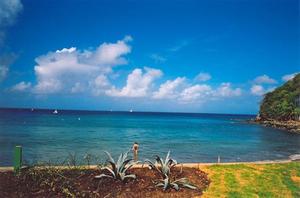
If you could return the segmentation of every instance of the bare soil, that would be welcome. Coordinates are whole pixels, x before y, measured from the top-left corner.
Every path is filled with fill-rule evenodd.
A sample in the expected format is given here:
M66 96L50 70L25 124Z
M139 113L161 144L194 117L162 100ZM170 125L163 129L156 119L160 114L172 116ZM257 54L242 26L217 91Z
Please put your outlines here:
M197 191L181 187L179 191L171 189L164 191L160 188L155 187L155 181L161 178L155 171L145 168L135 168L128 171L130 173L134 173L137 177L135 180L129 179L123 182L109 178L95 179L94 177L102 173L108 174L108 172L99 170L93 170L69 169L65 170L53 168L40 169L34 168L29 168L31 169L24 170L16 177L12 171L0 172L0 197L107 197L120 197L124 198L137 197L179 197L199 197L202 195L202 191L206 189L210 182L206 173L196 168L174 168L171 175L172 179L178 179L184 177L188 178L190 182L198 187Z

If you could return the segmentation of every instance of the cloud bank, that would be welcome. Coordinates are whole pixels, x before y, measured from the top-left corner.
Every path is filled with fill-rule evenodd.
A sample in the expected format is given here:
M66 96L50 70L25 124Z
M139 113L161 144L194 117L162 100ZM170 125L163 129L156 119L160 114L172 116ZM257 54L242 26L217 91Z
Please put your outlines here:
M38 82L34 89L35 93L43 94L48 93L55 93L62 90L70 91L74 93L78 92L92 85L99 87L100 80L108 81L103 76L111 73L114 66L123 65L127 64L127 60L123 56L131 52L131 48L129 42L133 39L129 36L126 36L125 38L114 43L104 43L100 45L94 50L87 50L81 51L74 47L61 49L54 52L50 52L45 55L40 56L35 59L37 64L34 68Z
M211 79L210 73L199 73L194 79L189 79L184 76L158 83L158 80L164 75L162 70L150 67L137 67L129 72L123 85L116 85L116 80L120 82L118 73L115 72L115 68L120 66L129 64L128 59L125 57L133 50L130 44L132 40L132 36L126 36L121 40L119 40L114 43L103 43L92 50L81 50L74 47L65 48L50 52L46 54L38 56L35 60L36 64L34 68L36 79L36 83L22 81L10 88L11 92L29 92L38 95L47 95L59 93L62 94L89 94L96 97L102 96L116 98L147 98L147 100L171 100L181 104L192 103L196 103L200 104L212 100L217 100L232 97L238 97L242 95L242 89L233 87L229 82L220 83L219 85L213 86L203 83Z

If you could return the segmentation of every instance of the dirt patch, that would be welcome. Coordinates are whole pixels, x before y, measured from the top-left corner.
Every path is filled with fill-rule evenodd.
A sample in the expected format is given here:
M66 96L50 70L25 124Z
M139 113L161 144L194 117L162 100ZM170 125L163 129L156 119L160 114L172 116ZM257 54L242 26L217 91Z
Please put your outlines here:
M298 175L297 177L297 173L295 170L291 172L291 177L292 181L299 185L300 187L300 178Z
M193 168L182 168L184 169L177 168L172 171L171 177L174 179L178 179L184 177L188 178L190 182L197 186L197 190L182 188L178 191L173 189L169 189L165 192L160 188L155 187L154 181L160 178L156 172L145 168L134 168L128 172L136 174L137 179L135 180L130 179L124 182L119 181L108 178L94 179L94 176L108 172L97 170L80 170L42 169L29 169L24 171L18 176L14 176L13 172L0 172L0 197L125 197L194 197L198 197L202 195L202 191L207 188L209 184L209 180L206 173L200 170Z

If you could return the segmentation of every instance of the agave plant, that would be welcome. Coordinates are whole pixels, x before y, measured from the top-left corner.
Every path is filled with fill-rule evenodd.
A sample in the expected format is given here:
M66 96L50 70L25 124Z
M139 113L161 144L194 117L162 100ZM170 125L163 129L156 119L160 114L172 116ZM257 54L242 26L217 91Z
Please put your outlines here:
M173 188L178 191L180 188L181 187L189 188L194 190L198 188L197 187L190 183L187 178L182 178L172 181L170 179L168 175L165 175L164 179L161 179L157 181L156 187L163 187L163 189L164 191L168 189L169 188Z
M147 159L145 160L145 164L149 165L149 168L157 171L164 177L162 178L167 178L164 176L168 176L170 173L171 168L177 165L177 161L171 158L170 157L170 152L169 150L166 157L164 161L160 156L156 155L155 162L151 162L153 161Z
M133 165L138 163L139 162L135 162L132 158L128 159L127 160L128 152L124 153L121 153L116 163L114 159L113 159L110 153L105 151L106 155L108 156L108 160L107 161L110 165L112 167L107 166L103 168L100 169L104 170L108 170L111 174L112 175L102 174L95 176L95 178L99 179L105 177L116 179L123 181L128 178L132 178L135 179L136 177L136 175L132 174L128 174L125 172L133 166Z

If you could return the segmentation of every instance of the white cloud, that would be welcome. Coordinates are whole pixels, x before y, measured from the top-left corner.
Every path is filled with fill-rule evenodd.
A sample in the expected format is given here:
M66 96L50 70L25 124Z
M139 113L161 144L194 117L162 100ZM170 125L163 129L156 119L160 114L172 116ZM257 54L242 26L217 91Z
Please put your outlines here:
M11 91L20 92L22 92L30 89L31 87L31 83L29 82L25 82L23 81L15 85L11 88Z
M251 92L253 95L257 95L260 96L264 94L265 92L265 88L264 90L263 86L259 85L253 85L251 88Z
M282 76L282 81L288 81L294 78L299 72L297 72L295 73L289 74Z
M153 93L153 98L158 99L168 99L177 97L179 95L179 91L177 89L185 82L186 78L183 77L179 77L174 80L167 80L165 83L161 84L159 90Z
M5 65L0 65L0 82L5 79L8 72L8 67Z
M109 81L107 77L108 76L106 76L102 74L98 76L97 76L95 80L92 83L92 91L94 95L98 95L102 94L107 90L111 88L112 86Z
M154 80L163 75L161 70L145 67L144 68L145 73L143 70L139 68L135 69L128 75L126 84L122 89L118 89L114 87L113 87L105 92L106 94L110 96L121 97L142 97L147 96L150 88Z
M76 82L75 84L71 89L71 93L79 93L84 92L84 87L80 82Z
M180 43L173 47L168 50L172 52L177 52L178 51L189 44L190 43L186 40L181 41Z
M150 57L152 59L156 62L154 63L162 63L166 61L166 58L160 55L156 54L151 54Z
M201 85L197 84L186 88L181 92L179 100L183 102L203 102L198 100L200 99L205 100L205 101L209 99L209 97L212 93L213 90L212 89L209 85L203 84Z
M18 14L22 9L23 8L22 4L20 0L1 0L0 3L0 44L2 44L4 40L5 36L5 31L6 27L12 25L15 21L16 18Z
M20 0L1 0L0 3L0 25L2 26L8 24L10 24L14 22L15 18L17 15L22 9L22 4Z
M206 73L202 72L198 74L195 79L199 81L207 81L211 79L211 75L208 73Z
M242 92L240 88L235 88L234 90L231 86L231 83L222 83L215 91L214 95L217 96L225 97L229 97L240 96Z
M113 67L127 63L125 55L131 52L131 46L127 43L133 39L128 35L122 40L112 43L103 43L94 50L79 50L75 47L65 48L39 56L35 60L37 64L34 68L37 79L37 83L33 85L29 83L22 82L14 86L11 90L30 90L37 94L48 94L60 92L67 93L90 93L96 96L100 95L114 97L146 97L150 99L169 99L179 103L201 103L216 99L230 97L236 97L241 95L242 90L239 88L233 88L230 83L223 83L218 86L214 87L207 84L193 84L194 81L183 77L178 77L172 80L167 80L159 86L157 90L153 91L155 88L155 80L164 74L161 70L148 67L134 69L127 77L126 84L119 87L113 83L122 72L113 72ZM193 80L204 81L208 81L211 77L209 73L202 72Z
M62 90L63 84L60 80L54 79L46 79L48 80L43 80L38 83L34 88L33 92L39 94L47 94L56 93Z
M8 54L4 54L0 55L0 82L4 80L7 76L9 71L9 67L14 61L16 59L16 55L12 53Z
M266 75L261 75L263 76L259 76L254 79L254 83L259 84L273 84L277 83L277 81L273 79Z
M103 87L107 87L110 86L110 83L105 75L102 74L98 76L97 77L94 81L96 87L101 87L99 88Z
M94 80L100 75L109 73L112 71L112 67L119 65L127 64L127 60L123 56L131 52L131 48L127 43L133 39L129 36L127 36L122 40L120 40L115 43L102 43L97 49L81 51L74 47L61 49L54 52L49 52L48 54L40 56L35 59L37 65L34 67L38 82L34 89L35 93L43 93L45 94L58 92L64 90L75 92L79 91L79 86L84 87L91 83L90 82Z
M190 84L186 83L187 79L184 77L179 77L174 80L168 80L164 83L160 85L158 91L153 92L153 99L174 99L179 102L184 103L202 103L211 100L226 98L231 97L236 97L241 96L242 92L241 88L232 88L231 83L221 83L219 87L214 88L209 85L205 84Z

